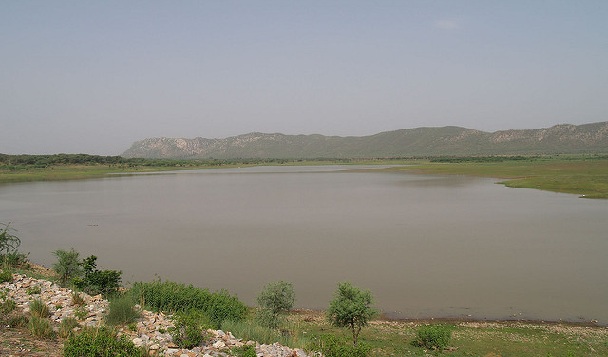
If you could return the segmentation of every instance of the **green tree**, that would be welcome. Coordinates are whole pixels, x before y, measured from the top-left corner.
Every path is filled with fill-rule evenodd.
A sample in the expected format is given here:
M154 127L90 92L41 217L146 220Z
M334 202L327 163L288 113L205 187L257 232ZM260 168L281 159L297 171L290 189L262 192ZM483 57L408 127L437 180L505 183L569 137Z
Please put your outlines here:
M271 328L275 328L279 327L280 321L280 315L290 310L293 306L295 302L295 295L292 283L282 281L278 281L266 285L257 297L257 301L261 309L258 316L261 324Z
M353 345L356 346L361 329L368 324L370 319L374 317L378 312L371 306L373 301L371 293L367 290L364 291L354 286L348 282L338 283L338 288L334 294L334 298L330 303L327 313L327 318L333 326L340 327L346 327L351 330L353 339Z
M79 259L79 253L72 248L68 251L60 249L52 253L58 258L57 263L53 264L53 268L59 276L61 286L66 286L68 282L75 278L79 277L82 273L82 268L81 263Z

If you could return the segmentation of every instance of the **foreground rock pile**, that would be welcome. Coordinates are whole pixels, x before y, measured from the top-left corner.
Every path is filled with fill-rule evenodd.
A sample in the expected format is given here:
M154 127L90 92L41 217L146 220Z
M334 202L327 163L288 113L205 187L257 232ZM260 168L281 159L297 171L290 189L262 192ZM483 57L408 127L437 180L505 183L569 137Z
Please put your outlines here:
M139 309L142 313L135 326L124 327L119 332L138 346L144 346L149 350L151 355L159 355L181 357L204 357L231 356L230 352L232 348L247 345L255 346L257 356L264 357L308 357L304 351L275 344L269 345L260 344L253 341L243 341L234 337L232 333L219 330L207 330L210 337L203 346L189 350L180 348L173 343L171 335L167 332L173 324L170 316ZM76 318L82 326L100 326L108 309L109 303L100 296L92 296L82 293L77 294L83 299L82 304L76 304L74 300L75 292L61 287L49 281L31 278L21 274L13 274L13 282L0 284L0 291L6 292L6 298L15 301L17 308L25 313L29 312L29 303L35 299L39 299L46 303L50 312L50 319L58 325L63 319L71 317Z

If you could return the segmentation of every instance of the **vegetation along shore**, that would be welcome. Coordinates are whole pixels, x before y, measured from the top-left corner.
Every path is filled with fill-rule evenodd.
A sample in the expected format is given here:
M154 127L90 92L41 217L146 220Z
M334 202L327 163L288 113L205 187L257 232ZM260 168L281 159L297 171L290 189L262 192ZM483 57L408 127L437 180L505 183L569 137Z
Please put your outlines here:
M402 170L414 173L468 175L501 179L506 186L517 188L530 188L558 192L576 194L586 198L608 198L608 154L531 156L435 157L427 158L329 159L292 160L282 159L206 159L188 160L125 158L118 156L102 156L79 154L35 155L10 155L0 154L0 183L81 179L106 177L119 174L128 175L133 173L191 169L242 167L258 165L308 165L353 164L403 165L391 170Z

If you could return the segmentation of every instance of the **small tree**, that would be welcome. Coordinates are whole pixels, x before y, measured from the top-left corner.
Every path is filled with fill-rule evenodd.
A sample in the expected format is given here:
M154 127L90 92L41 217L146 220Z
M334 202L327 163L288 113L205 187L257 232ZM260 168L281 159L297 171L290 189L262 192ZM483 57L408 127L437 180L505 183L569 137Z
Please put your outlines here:
M57 250L53 253L58 259L58 263L53 264L53 268L59 276L61 286L66 286L68 282L75 278L79 277L82 273L82 268L81 263L79 259L79 253L72 248L68 251L64 250Z
M266 285L258 296L257 301L261 309L259 315L260 323L268 327L275 328L279 327L279 318L281 314L289 311L293 306L295 302L295 295L292 283L281 281L270 283Z
M75 280L74 282L77 287L89 294L95 295L96 294L102 294L107 297L117 292L120 286L122 272L115 270L98 270L96 262L97 258L94 254L82 260L81 264L84 271L84 276Z
M351 330L353 339L353 345L356 346L361 329L368 324L369 320L375 316L377 312L371 305L373 300L371 293L367 290L363 291L348 282L338 283L338 288L334 294L334 298L330 303L327 313L327 317L332 325L338 327L346 327Z

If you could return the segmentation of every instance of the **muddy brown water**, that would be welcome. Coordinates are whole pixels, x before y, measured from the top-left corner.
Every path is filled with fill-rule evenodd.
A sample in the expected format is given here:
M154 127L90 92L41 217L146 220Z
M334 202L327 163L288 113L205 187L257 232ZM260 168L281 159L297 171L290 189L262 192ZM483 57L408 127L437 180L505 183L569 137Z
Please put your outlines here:
M294 283L298 307L318 309L326 308L338 281L348 281L372 291L377 306L392 317L415 318L440 317L504 318L608 322L608 200L586 200L573 195L526 189L512 189L493 183L497 180L455 176L430 176L372 170L355 170L350 166L327 166L319 167L266 167L187 171L75 181L8 184L0 186L0 222L11 222L32 260L49 266L55 261L51 251L73 247L84 256L96 254L100 268L122 269L125 283L159 277L213 289L227 289L252 306L263 284L280 279Z

